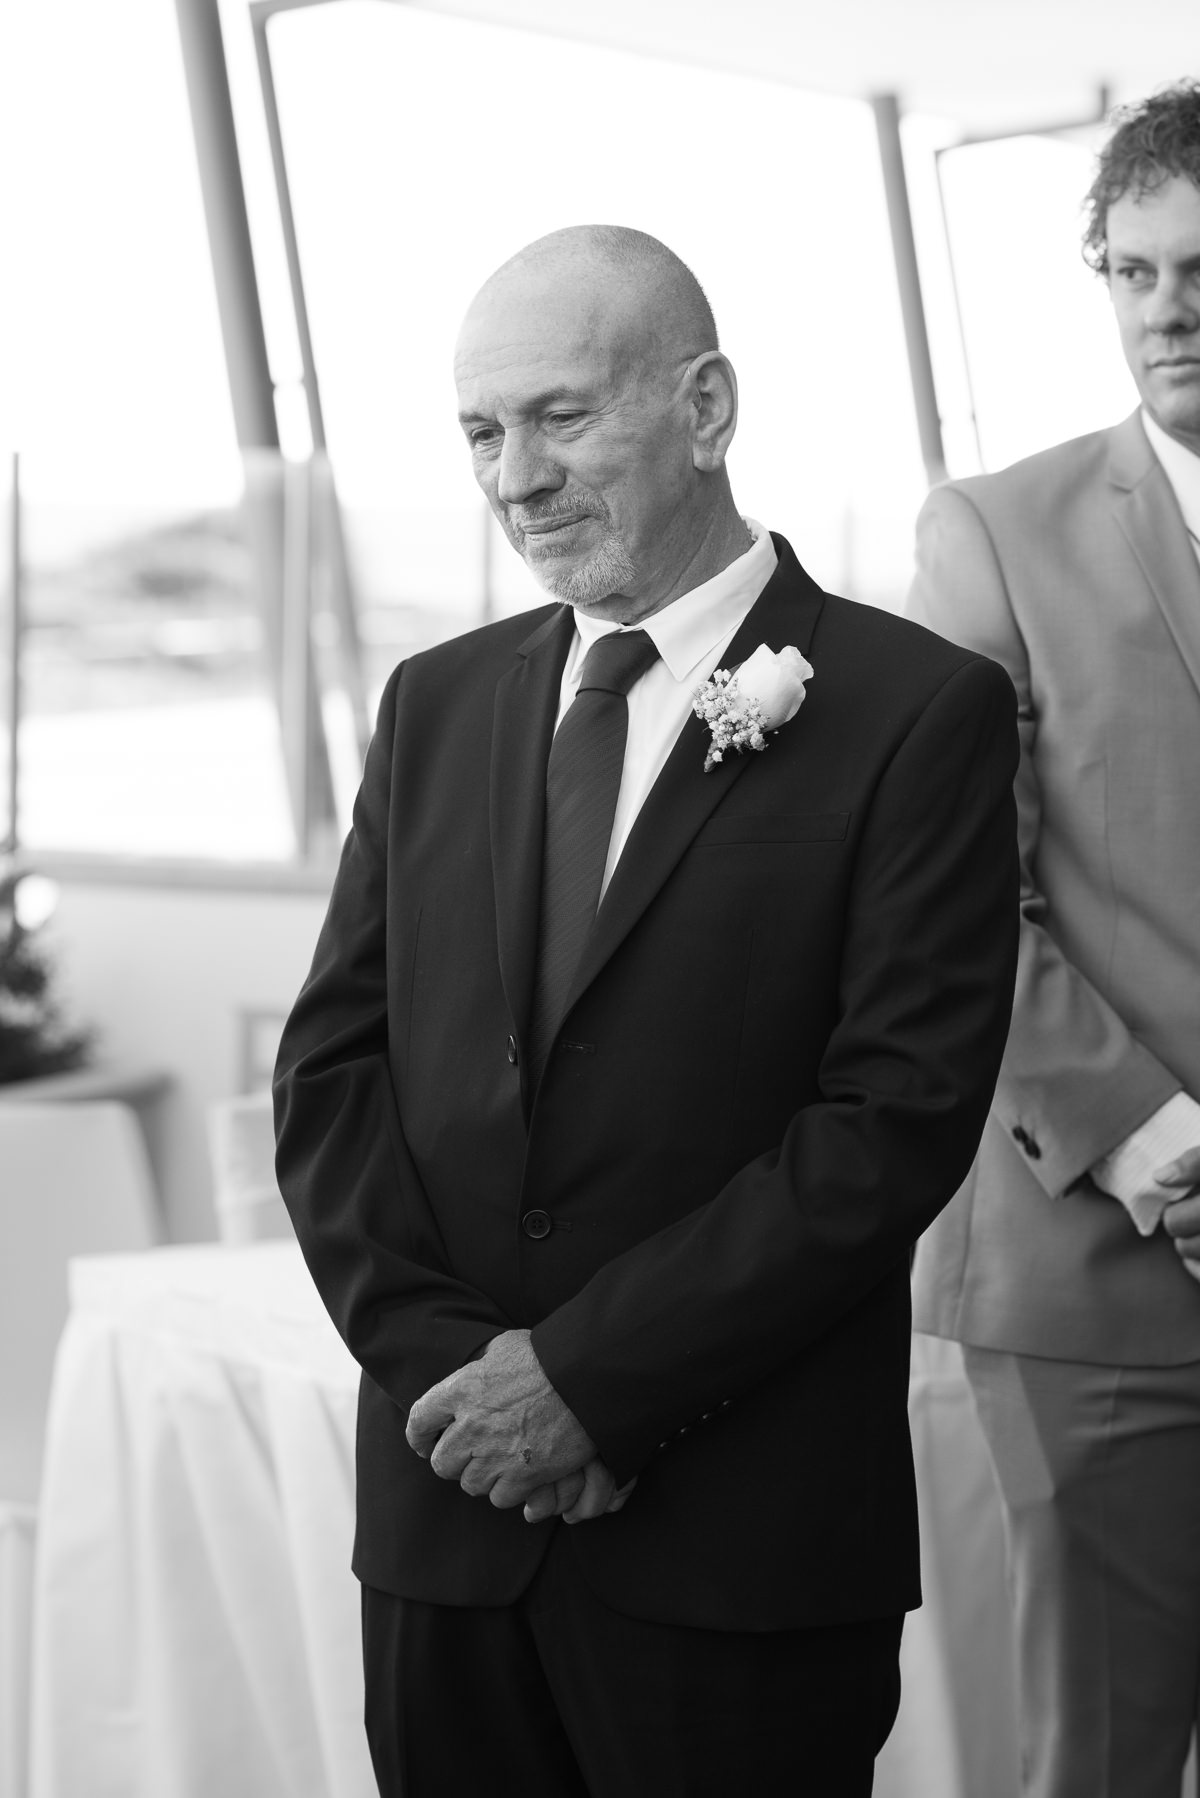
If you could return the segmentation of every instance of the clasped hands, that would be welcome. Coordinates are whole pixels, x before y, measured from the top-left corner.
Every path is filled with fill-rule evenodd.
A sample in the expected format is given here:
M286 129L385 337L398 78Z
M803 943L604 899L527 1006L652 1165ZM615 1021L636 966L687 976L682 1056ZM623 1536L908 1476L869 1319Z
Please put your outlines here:
M469 1496L486 1496L497 1509L523 1505L526 1522L537 1522L558 1515L571 1524L620 1510L636 1484L636 1476L620 1489L586 1432L548 1380L531 1345L528 1330L512 1330L493 1338L482 1357L467 1364L428 1390L412 1405L406 1430L407 1441L441 1479L455 1480Z
M1200 1145L1187 1151L1171 1163L1155 1171L1155 1179L1161 1186L1184 1189L1182 1196L1170 1202L1163 1215L1163 1227L1171 1238L1184 1266L1194 1279L1200 1281Z

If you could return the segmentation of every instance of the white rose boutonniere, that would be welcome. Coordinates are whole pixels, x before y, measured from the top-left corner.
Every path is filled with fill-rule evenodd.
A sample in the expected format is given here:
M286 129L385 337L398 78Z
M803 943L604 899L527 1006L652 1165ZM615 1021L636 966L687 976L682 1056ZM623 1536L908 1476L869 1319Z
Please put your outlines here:
M718 669L694 694L693 710L710 728L711 740L704 766L705 774L722 761L727 750L765 750L767 734L774 733L796 715L805 697L805 683L814 676L813 667L795 647L789 645L776 653L763 643L734 672Z

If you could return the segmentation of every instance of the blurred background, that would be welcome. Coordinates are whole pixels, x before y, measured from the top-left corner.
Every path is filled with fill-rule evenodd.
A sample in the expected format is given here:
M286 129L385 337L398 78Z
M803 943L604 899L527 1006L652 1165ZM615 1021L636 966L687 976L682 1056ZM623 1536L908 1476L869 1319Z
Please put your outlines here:
M729 465L740 506L787 536L816 580L859 601L899 610L909 582L914 519L926 487L1116 421L1135 405L1102 286L1080 259L1081 202L1112 105L1197 72L1194 0L545 0L542 0L5 0L0 12L0 1798L367 1798L355 1592L349 1573L356 1370L316 1301L273 1184L268 1088L280 1027L310 960L384 678L406 653L542 599L485 511L455 419L451 350L464 305L494 266L537 234L588 219L631 225L664 238L701 277L741 382L742 420ZM915 1368L912 1413L921 1476L927 1606L905 1635L906 1703L879 1770L881 1798L1011 1798L1018 1778L1000 1530L990 1472L955 1365ZM924 1419L952 1423L948 1459Z

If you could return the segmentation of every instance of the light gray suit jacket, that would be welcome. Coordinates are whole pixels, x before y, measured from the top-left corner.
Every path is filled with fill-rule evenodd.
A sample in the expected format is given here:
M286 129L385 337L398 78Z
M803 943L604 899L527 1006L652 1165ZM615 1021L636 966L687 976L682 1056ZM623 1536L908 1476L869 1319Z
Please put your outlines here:
M1003 664L1016 686L1023 746L1017 789L1022 858L1021 949L1012 1027L989 1123L970 1179L920 1243L915 1274L915 1327L977 1345L1057 1358L1117 1365L1165 1365L1200 1359L1200 1290L1161 1231L1143 1240L1120 1204L1097 1189L1086 1172L1180 1087L1200 1098L1200 571L1168 481L1136 414L1114 428L1065 443L1004 470L934 489L920 515L912 617Z

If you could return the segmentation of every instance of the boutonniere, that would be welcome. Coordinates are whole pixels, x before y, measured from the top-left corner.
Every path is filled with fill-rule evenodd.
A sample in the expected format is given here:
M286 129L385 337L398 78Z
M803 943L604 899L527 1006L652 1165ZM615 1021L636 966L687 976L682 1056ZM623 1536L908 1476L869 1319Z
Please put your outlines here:
M704 767L705 774L722 761L727 750L765 750L768 732L773 734L796 715L805 697L805 683L814 676L813 667L797 649L790 645L777 652L762 643L745 662L731 672L720 668L694 692L693 711L710 728L711 738Z

